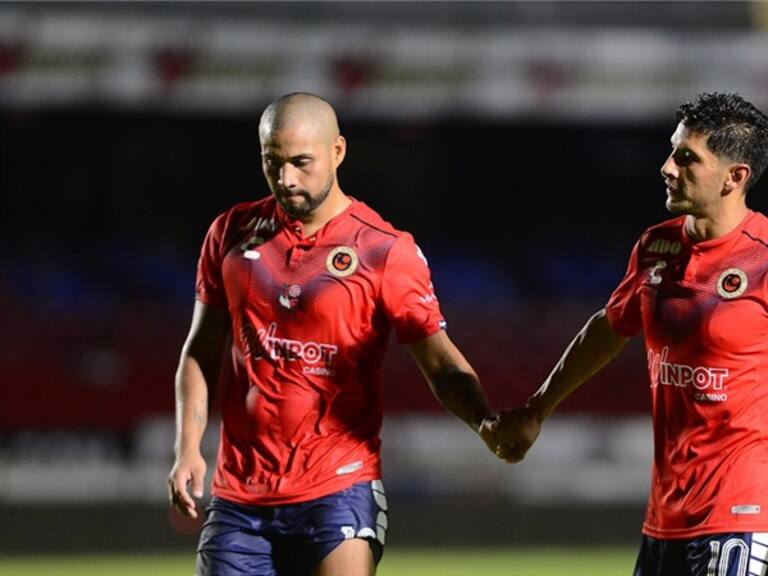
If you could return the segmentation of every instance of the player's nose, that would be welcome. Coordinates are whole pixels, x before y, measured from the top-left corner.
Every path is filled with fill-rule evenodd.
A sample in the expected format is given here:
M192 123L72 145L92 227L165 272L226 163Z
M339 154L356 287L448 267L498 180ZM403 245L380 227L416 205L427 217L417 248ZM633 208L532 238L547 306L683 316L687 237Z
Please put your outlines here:
M666 160L662 165L660 169L661 174L664 179L669 179L677 177L677 167L675 163L672 155L670 154Z
M292 188L297 186L298 180L297 182L298 169L287 161L280 169L278 177L278 184L285 188Z

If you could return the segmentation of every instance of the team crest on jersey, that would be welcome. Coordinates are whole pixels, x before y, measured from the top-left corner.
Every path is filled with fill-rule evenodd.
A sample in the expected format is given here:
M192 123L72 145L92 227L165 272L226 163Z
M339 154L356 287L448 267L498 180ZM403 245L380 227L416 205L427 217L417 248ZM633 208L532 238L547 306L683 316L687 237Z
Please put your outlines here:
M326 265L329 272L333 275L340 278L346 277L354 273L358 265L359 261L356 251L353 248L345 246L338 246L330 252L326 261Z
M727 299L732 299L737 297L744 293L747 288L748 281L746 273L742 270L738 268L730 268L721 273L717 281L717 291L720 296Z

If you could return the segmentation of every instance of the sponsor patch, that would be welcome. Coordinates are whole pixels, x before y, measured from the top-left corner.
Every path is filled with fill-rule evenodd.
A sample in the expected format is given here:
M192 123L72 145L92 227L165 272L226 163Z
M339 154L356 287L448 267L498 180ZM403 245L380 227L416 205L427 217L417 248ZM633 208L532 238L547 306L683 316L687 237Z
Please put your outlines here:
M756 504L750 504L746 505L736 505L731 507L731 513L735 515L748 514L760 514L761 510L760 505Z
M330 252L326 261L326 265L329 272L333 275L340 278L346 277L355 272L359 262L356 252L353 248L345 246L338 246Z
M336 473L338 475L342 475L349 474L362 469L363 465L363 461L356 461L337 468Z
M746 273L742 270L738 268L730 268L721 273L717 281L717 291L720 296L727 299L732 299L737 297L744 293L747 288L748 283Z

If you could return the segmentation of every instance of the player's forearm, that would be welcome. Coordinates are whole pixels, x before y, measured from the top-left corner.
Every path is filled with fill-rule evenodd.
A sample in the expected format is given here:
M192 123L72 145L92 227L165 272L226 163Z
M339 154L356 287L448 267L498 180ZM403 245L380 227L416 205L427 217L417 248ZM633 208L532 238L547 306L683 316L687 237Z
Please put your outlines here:
M477 432L484 419L494 417L496 413L491 406L480 383L478 378L474 373L463 370L455 366L451 366L444 370L430 381L432 391L442 404L452 413Z
M540 420L544 420L555 410L556 406L568 396L585 381L598 372L620 353L628 339L615 333L609 323L604 310L601 310L591 317L568 346L560 359L542 385L530 399L529 405Z
M199 451L201 442L206 426L208 417L209 395L208 387L204 373L199 363L195 358L183 352L176 376L176 434L175 451L177 456L189 451Z

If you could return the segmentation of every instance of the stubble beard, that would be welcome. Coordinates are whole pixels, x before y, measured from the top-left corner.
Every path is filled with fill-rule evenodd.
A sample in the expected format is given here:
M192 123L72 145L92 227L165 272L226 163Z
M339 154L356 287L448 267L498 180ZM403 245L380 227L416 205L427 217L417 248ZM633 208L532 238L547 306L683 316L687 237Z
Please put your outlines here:
M679 215L688 214L695 208L694 203L686 196L678 193L677 197L673 198L668 195L665 204L667 211L674 215Z
M308 215L320 206L327 198L335 182L334 174L331 173L324 187L321 192L314 196L303 190L296 194L305 200L300 204L292 204L278 194L275 195L278 201L288 215L295 218L299 218Z

